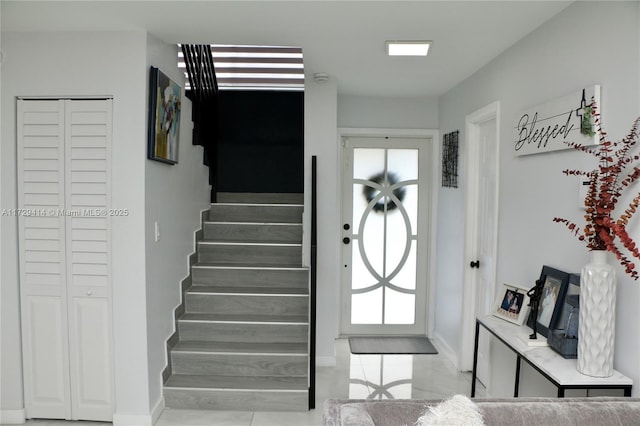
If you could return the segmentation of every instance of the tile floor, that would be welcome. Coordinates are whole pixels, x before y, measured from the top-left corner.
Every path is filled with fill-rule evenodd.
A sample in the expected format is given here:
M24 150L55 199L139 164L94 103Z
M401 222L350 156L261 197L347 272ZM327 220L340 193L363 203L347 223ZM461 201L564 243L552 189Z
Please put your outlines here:
M470 389L470 373L461 373L456 370L449 360L442 355L354 355L350 353L348 341L344 338L336 341L337 366L330 368L318 367L316 377L316 409L308 412L246 412L187 410L165 409L155 426L309 426L322 425L322 411L324 400L329 398L344 399L350 398L401 399L407 398L422 399L442 399L457 393L469 395ZM105 426L109 423L32 420L25 423L30 426ZM477 389L477 397L485 396L484 390L480 384Z

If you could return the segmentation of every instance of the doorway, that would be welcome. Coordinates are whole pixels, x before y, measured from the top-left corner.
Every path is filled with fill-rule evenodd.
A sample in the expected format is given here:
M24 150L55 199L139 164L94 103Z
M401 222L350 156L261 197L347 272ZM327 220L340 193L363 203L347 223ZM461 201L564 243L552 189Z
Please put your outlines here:
M498 208L499 144L499 103L495 102L466 116L467 150L467 178L465 244L465 255L466 267L464 275L463 306L469 307L462 312L461 357L459 365L461 371L471 370L473 357L473 342L476 318L489 314L494 298L496 283ZM484 332L479 340L478 359L478 379L489 388L489 339Z
M342 137L342 304L342 335L427 335L429 281L430 269L428 260L431 246L430 231L432 183L432 171L431 162L433 145L431 137L413 138L409 137L355 135Z

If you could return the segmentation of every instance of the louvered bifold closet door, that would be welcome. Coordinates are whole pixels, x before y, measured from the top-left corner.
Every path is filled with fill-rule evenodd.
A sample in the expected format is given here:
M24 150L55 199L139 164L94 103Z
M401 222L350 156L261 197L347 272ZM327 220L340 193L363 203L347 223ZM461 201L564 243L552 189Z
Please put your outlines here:
M112 421L112 393L111 338L109 244L110 225L109 156L111 136L111 100L66 100L65 123L66 150L65 155L66 182L65 189L67 207L72 214L66 215L66 244L69 320L70 362L72 419Z
M68 100L18 100L18 190L23 348L25 384L25 405L28 418L56 418L111 421L113 410L112 347L110 291L109 153L112 129L112 100Z
M64 101L19 101L17 118L18 156L18 207L17 211L20 236L20 265L24 379L26 412L29 417L66 418L71 416L68 346L65 235L64 217L55 214L65 208L64 179Z

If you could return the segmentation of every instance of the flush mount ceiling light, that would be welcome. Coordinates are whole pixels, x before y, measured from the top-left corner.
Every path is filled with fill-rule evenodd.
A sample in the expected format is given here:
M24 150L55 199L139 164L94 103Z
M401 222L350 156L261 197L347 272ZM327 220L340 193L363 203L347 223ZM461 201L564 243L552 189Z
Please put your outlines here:
M388 56L427 56L428 51L432 41L386 41L386 48Z

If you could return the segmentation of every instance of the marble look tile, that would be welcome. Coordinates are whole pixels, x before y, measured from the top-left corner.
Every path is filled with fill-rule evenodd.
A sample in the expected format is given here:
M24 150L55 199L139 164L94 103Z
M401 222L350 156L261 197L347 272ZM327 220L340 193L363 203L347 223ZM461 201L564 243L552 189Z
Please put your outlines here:
M253 416L253 412L229 411L188 410L165 408L155 426L207 426L211 425L222 426L250 426L252 421Z
M445 399L455 394L469 395L471 386L471 374L458 372L454 365L442 355L351 355L347 339L337 339L336 344L336 367L319 367L316 371L316 409L308 412L261 412L182 410L166 408L161 415L155 426L322 426L322 413L325 400L331 398L339 399L376 397L381 398ZM70 422L50 420L32 420L25 423L29 426L106 426L110 423L82 422ZM487 397L485 388L478 382L476 389L478 397Z
M322 405L320 408L306 413L292 413L270 412L255 412L251 426L318 426L322 425Z

